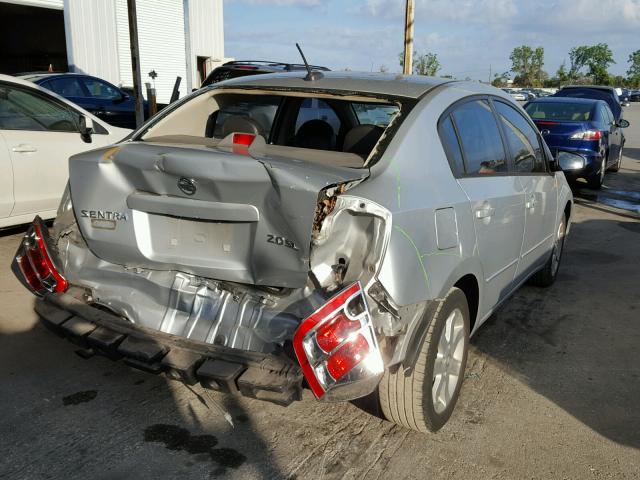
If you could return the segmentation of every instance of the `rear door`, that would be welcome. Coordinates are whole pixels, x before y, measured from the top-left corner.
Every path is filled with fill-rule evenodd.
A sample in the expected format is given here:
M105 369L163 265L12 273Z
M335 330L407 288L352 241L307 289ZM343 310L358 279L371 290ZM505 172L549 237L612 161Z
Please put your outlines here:
M622 141L622 131L617 125L612 112L608 106L603 104L601 107L605 120L609 130L609 153L608 160L609 164L615 163L620 153Z
M548 169L542 144L535 128L519 111L501 100L494 99L493 103L503 131L512 163L513 173L520 183L525 195L525 231L517 274L517 280L524 278L539 266L545 262L553 243L553 237L557 207L557 188L555 178Z
M455 106L451 112L450 117L459 139L464 165L464 172L458 175L458 182L469 198L474 217L478 251L484 274L483 296L484 314L494 306L512 290L520 254L524 232L525 217L524 212L524 193L520 182L509 170L507 155L499 128L489 101L485 98L474 98Z
M15 204L11 216L33 213L54 212L64 189L68 175L68 159L71 155L87 149L91 146L83 142L78 132L78 114L68 106L37 90L9 83L0 83L0 98L3 104L3 112L0 125L0 135L4 138L10 156L13 173L13 193Z
M0 221L10 215L14 205L13 186L13 170L9 153L5 141L0 133ZM0 96L0 126L2 125L3 119L4 105L3 98Z

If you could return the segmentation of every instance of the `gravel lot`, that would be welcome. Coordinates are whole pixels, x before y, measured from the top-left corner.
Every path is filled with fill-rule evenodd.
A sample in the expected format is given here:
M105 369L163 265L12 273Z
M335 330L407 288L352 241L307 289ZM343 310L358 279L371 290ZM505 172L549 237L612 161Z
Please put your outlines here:
M33 299L10 274L9 264L23 230L0 232L0 478L83 478L106 479L135 478L297 478L301 479L370 478L638 479L640 474L640 212L640 104L634 104L624 110L631 123L621 172L607 175L603 191L578 190L572 228L558 282L548 291L525 286L472 338L472 348L461 397L450 423L436 435L424 435L404 430L368 414L352 404L319 405L311 396L287 408L213 393L143 373L99 357L84 360L74 353L74 346L58 338L41 326L32 310Z

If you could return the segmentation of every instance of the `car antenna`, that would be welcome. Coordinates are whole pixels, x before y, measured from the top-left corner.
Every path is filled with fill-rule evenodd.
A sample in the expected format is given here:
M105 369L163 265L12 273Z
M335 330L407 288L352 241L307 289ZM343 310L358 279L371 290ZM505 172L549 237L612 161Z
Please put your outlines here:
M323 73L319 71L313 71L308 63L304 54L299 44L296 42L296 46L302 58L308 73L304 78L305 81L314 81L320 79L324 77Z

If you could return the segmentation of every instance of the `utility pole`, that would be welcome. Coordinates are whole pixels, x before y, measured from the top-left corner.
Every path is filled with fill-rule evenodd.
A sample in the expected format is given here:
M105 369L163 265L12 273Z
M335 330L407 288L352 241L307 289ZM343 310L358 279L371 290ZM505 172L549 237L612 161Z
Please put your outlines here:
M490 63L489 68L489 79L488 83L491 84L492 82L492 66Z
M140 127L144 122L143 101L140 65L138 37L136 4L136 0L127 0L130 45L132 66L135 109L136 127Z
M414 0L406 0L405 22L404 37L404 45L403 68L403 74L408 75L412 74L413 56L413 41L414 19Z

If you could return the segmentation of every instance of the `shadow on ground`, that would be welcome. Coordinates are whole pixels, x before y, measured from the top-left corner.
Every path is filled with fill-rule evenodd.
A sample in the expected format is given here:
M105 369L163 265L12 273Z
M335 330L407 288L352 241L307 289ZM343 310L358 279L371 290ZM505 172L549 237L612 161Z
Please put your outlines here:
M473 341L474 346L496 362L504 370L517 378L601 435L615 442L640 449L640 374L638 346L640 342L640 250L630 245L640 245L640 224L622 215L618 220L590 220L574 224L568 241L557 282L548 290L525 286L485 325L479 330ZM589 248L584 247L583 239L589 239Z

